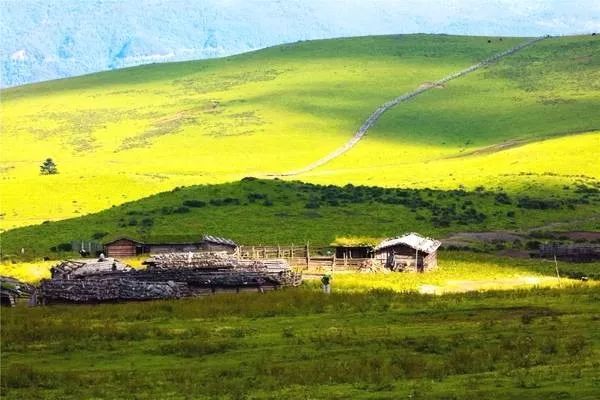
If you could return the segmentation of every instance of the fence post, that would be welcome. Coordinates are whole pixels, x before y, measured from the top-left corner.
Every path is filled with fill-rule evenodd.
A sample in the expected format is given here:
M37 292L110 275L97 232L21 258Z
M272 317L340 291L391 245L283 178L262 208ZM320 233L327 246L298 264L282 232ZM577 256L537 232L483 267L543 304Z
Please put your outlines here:
M310 255L309 242L307 242L306 247L306 269L309 269L310 259Z

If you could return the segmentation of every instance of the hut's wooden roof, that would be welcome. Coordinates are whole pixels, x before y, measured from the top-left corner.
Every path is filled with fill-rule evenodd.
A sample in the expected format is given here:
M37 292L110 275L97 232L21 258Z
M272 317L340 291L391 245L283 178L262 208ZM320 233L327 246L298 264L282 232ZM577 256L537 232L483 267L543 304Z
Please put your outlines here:
M416 233L409 233L402 236L397 237L384 240L375 247L375 251L380 250L399 245L406 245L414 249L427 253L432 253L440 247L441 243L440 241L425 237L422 236Z
M337 237L330 245L334 247L360 247L371 248L381 241L381 239L372 238L368 237Z
M209 235L205 235L202 237L202 241L217 244L228 245L230 246L237 247L237 244L232 240L226 238L215 236Z
M175 234L166 234L164 235L154 235L144 236L144 240L125 235L117 236L110 238L110 240L104 242L104 245L108 245L114 243L119 240L128 240L137 244L154 245L199 245L206 242L212 243L229 245L237 248L237 244L233 241L226 238L209 235Z

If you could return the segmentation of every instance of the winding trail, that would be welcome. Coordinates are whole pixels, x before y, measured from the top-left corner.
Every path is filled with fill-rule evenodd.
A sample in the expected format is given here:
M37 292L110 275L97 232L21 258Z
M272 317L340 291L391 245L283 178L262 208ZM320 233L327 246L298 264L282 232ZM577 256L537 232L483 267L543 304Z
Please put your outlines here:
M395 98L379 106L365 121L349 141L342 146L325 156L302 168L283 173L276 173L268 175L270 176L293 176L308 172L317 168L340 156L348 151L358 143L372 126L376 123L383 113L400 103L405 102L433 88L438 87L452 80L466 75L481 68L491 64L505 57L513 54L533 44L546 38L546 36L531 39L504 51L496 54L482 61L467 68L447 76L439 80L427 85L423 85L416 89Z

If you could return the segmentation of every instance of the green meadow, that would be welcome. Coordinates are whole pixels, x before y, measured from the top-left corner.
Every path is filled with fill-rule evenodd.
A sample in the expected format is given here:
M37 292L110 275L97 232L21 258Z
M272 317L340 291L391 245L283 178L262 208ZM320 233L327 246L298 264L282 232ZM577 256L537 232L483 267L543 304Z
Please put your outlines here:
M404 282L405 274L385 275L335 274L332 295L322 294L316 282L306 282L302 287L265 293L224 294L202 298L136 303L29 308L22 306L2 311L2 392L5 399L78 399L82 398L139 399L274 399L278 398L379 399L411 398L416 399L596 399L600 389L596 371L600 368L598 319L600 315L598 286L593 282L562 281L562 286L540 284L512 290L424 295L416 292L424 283L442 284L448 276L481 279L483 264L492 281L524 274L530 278L551 279L553 265L543 268L533 262L454 254L442 254L443 271L417 275Z
M1 228L8 229L87 214L183 185L236 181L246 176L260 176L297 169L323 156L345 143L373 110L383 102L473 64L489 56L523 42L525 38L495 38L436 35L403 35L300 42L221 59L143 66L2 90L2 151L0 161L2 196ZM592 151L598 144L598 37L549 38L489 67L448 83L388 112L360 144L347 155L297 179L332 184L351 182L392 187L437 187L445 189L502 185L508 190L552 190L570 180L569 175L584 175L597 180L600 173ZM40 176L39 165L50 156L57 162L59 175ZM520 174L553 174L527 189L531 179Z
M488 187L502 187L513 192L547 190L552 191L571 181L573 175L600 176L600 165L597 161L597 150L600 146L600 114L596 111L600 105L600 41L590 36L544 40L491 66L450 82L445 86L428 92L387 112L361 142L347 154L302 177L311 181L326 182L398 185L413 187L454 188L461 184L472 188L482 184ZM527 173L547 176L532 182Z
M526 237L533 231L599 230L600 222L597 211L600 207L600 182L584 178L574 178L571 185L562 188L555 193L531 194L527 193L515 194L500 189L450 190L384 188L373 186L348 186L318 185L299 182L247 178L235 183L183 187L82 217L10 230L2 234L3 262L10 262L75 256L70 247L73 241L91 241L102 242L124 235L147 241L195 241L205 234L224 236L246 245L304 244L309 241L313 246L327 246L339 238L370 238L374 241L412 231L441 238L453 233L507 230L523 233ZM506 247L521 250L528 248L527 239L515 243L502 243ZM498 250L494 247L480 250Z
M317 280L306 280L301 287L262 293L225 294L177 300L85 305L4 308L0 316L1 398L6 399L399 399L597 399L600 395L600 320L599 263L557 263L562 278L557 279L555 262L526 257L544 241L559 240L571 231L600 231L600 37L584 36L549 38L467 76L448 82L388 111L355 147L335 160L301 175L276 179L277 175L304 167L345 144L362 123L381 104L523 42L527 38L497 38L438 35L401 35L298 42L222 59L143 66L2 90L0 161L1 273L34 283L49 276L53 260L75 257L73 241L103 242L124 234L142 240L197 240L203 234L223 236L244 244L327 246L337 240L376 240L412 231L442 239L458 233L518 233L522 239L484 241L442 249L437 270L423 274L335 272L332 295L322 294ZM57 163L59 175L40 175L39 165L49 156ZM522 257L491 255L498 252Z

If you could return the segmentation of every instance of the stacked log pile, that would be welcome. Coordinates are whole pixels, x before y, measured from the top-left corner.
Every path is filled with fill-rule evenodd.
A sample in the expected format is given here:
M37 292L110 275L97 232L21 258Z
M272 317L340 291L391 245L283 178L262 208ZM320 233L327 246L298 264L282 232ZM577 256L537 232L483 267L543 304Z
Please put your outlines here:
M81 278L87 275L91 275L103 273L107 273L128 271L132 270L130 266L122 263L118 260L110 258L95 260L91 259L75 260L69 260L63 261L51 268L52 278L61 279Z
M238 290L248 288L254 288L260 291L286 286L297 286L301 284L301 274L295 274L285 260L271 260L267 262L252 260L239 260L232 256L219 253L166 253L153 256L145 262L147 270L135 270L115 260L98 262L66 261L54 267L52 280L42 281L39 292L39 300L44 303L50 301L94 302L122 300L138 300L176 298L193 295L202 291L214 291L221 288Z
M390 271L389 269L385 268L383 264L379 260L375 259L369 259L362 261L359 267L359 272L364 273L389 273Z
M186 296L189 292L187 284L180 282L166 281L168 282L154 281L150 282L119 278L107 278L103 279L58 279L46 280L41 283L40 289L42 294L43 302L51 301L94 302L124 300L142 300L157 299L178 298Z
M15 306L18 298L25 298L30 297L34 290L34 287L28 284L13 278L4 276L0 276L0 299L2 305L11 306Z
M144 262L148 271L169 270L237 270L276 273L282 271L286 271L290 269L289 265L286 261L281 259L259 260L242 260L224 252L216 253L193 253L166 253L154 255Z

